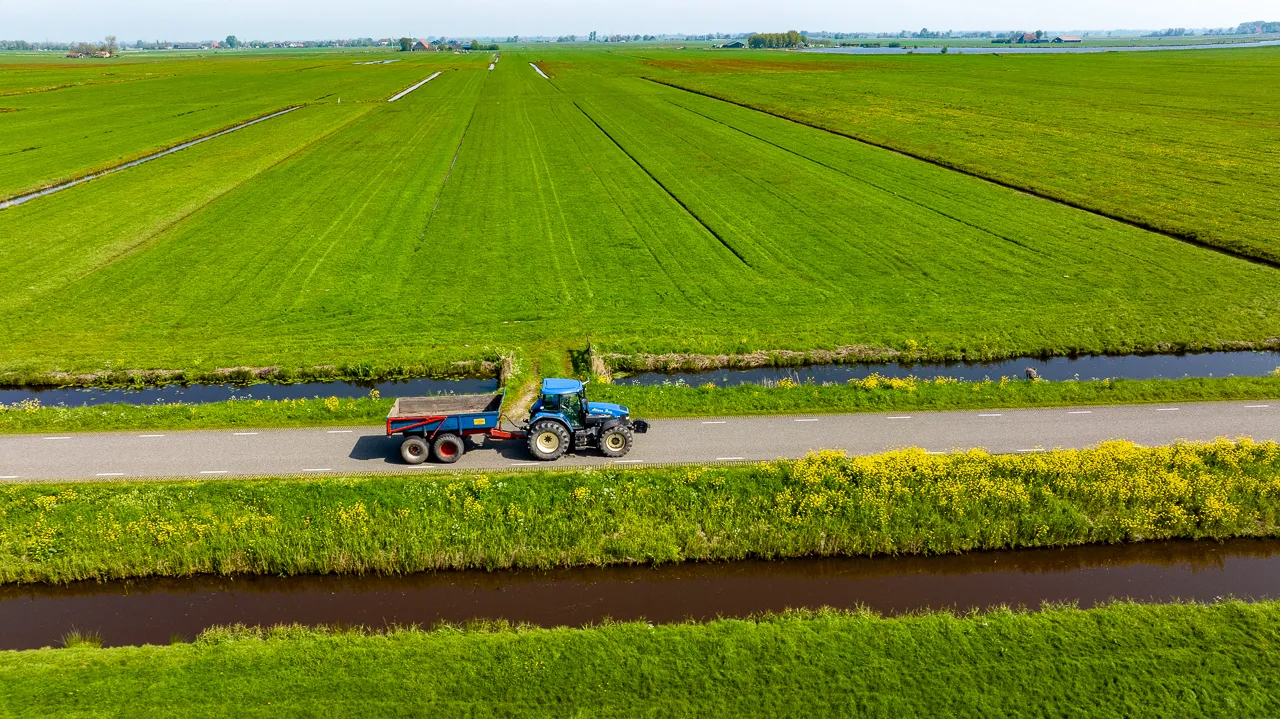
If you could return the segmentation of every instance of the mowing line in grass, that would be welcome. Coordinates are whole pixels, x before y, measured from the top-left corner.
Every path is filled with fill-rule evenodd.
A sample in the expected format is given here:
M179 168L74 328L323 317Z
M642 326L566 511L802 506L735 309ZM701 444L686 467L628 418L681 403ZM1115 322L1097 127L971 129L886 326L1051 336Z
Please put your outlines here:
M1095 216L1119 222L1134 228L1150 232L1239 259L1273 268L1280 269L1280 262L1266 258L1252 255L1206 242L1188 234L1165 229L1140 221L1081 204L1009 182L947 162L873 140L772 112L754 105L683 86L669 81L650 77L641 77L646 81L692 94L728 103L786 121L858 142L1006 188L1014 191L1085 212Z

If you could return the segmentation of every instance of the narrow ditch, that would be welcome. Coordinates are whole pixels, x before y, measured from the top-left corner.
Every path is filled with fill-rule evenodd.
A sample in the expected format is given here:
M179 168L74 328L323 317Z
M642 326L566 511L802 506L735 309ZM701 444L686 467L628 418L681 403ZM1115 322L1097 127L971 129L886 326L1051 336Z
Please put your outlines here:
M1004 188L1103 218L1238 259L1275 269L1280 269L1280 261L1254 256L1209 243L1190 235L1160 228L1150 224L1093 208L1062 198L1008 182L940 160L862 137L772 112L753 105L682 86L672 82L650 77L640 77L648 82L743 108L795 124L844 138L990 183Z
M717 232L698 216L695 212L630 153L606 130L575 101L574 106L603 134L640 169L690 216L697 222L726 249L732 253L744 266L754 269L750 263L729 243Z
M395 102L416 90L442 74L442 72L437 71L432 75L424 79L389 98L386 102Z
M190 140L132 161L128 162L47 188L37 191L0 201L0 210L7 209L56 192L133 167L256 124L272 119L299 109L301 105L296 105L239 124L217 132Z
M1082 609L1120 598L1143 602L1212 601L1222 598L1259 599L1280 597L1280 540L1239 539L1227 541L1175 541L1049 549L983 552L933 557L825 558L533 571L461 571L389 576L314 575L291 577L211 577L58 585L10 585L0 590L0 650L56 646L71 629L99 634L105 645L165 644L177 636L189 640L210 626L236 624L258 626L295 623L312 626L365 626L373 629L485 619L548 626L583 626L611 619L662 623L748 616L794 608L868 608L887 615L946 609L961 611L1007 606L1037 608L1046 603L1077 603Z

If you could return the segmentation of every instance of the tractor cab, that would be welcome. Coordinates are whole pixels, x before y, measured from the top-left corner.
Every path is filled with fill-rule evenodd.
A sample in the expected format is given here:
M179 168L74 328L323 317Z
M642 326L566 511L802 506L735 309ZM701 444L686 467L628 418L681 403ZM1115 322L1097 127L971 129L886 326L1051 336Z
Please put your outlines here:
M643 433L649 428L646 422L630 420L628 408L617 404L587 401L583 381L572 379L547 378L543 380L537 401L531 406L529 424L529 449L538 459L555 459L571 448L599 447L606 456L616 457L624 455L630 449L632 432Z

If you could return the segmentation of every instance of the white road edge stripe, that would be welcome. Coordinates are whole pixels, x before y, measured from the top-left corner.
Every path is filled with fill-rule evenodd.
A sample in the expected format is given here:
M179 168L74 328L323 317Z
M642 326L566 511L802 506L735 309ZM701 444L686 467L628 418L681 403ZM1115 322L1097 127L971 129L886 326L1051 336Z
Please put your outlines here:
M233 434L236 436L250 436L260 434L256 432L237 432Z
M105 473L98 473L95 475L101 477L112 476L124 476L124 473L114 472L109 472Z
M1181 409L1179 408L1156 408L1155 412L1156 411L1178 411Z
M1003 415L999 413L989 413L987 414L980 414L977 416L982 417L999 417Z
M208 470L204 471L200 471L199 474L224 474L229 472L226 470Z
M0 479L17 479L19 475L1 475Z
M68 436L59 436L57 437L44 437L44 439L49 440L66 440L72 438Z
M795 419L792 421L799 422L817 422L821 420L814 418L803 418L801 419Z
M1248 405L1244 407L1247 408L1267 408L1271 405Z
M703 421L702 424L726 424L726 421Z
M141 435L137 435L138 438L160 438L166 436L159 434L145 434Z
M353 430L330 430L326 432L332 434L341 433L353 433Z
M723 461L742 460L745 458L741 457L717 457L715 461Z
M886 418L891 420L898 419L910 419L913 417L909 416L890 416Z
M1066 413L1071 414L1092 414L1092 411L1069 411Z

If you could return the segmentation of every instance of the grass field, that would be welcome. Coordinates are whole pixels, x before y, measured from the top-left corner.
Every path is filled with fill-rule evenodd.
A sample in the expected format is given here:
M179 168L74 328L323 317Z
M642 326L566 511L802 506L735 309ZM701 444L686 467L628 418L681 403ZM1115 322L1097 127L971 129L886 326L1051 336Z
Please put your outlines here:
M758 558L924 553L1180 538L1271 537L1280 533L1280 445L1242 440L1148 448L1115 441L1090 450L1061 450L1032 455L930 454L918 449L850 459L835 451L812 454L800 460L752 464L463 474L163 482L8 484L0 487L0 582L43 582L217 573L291 574L341 572L397 573L441 569L574 566Z
M1280 48L1213 51L1114 53L1100 55L840 57L759 52L690 59L676 53L642 52L643 74L907 152L1041 194L1276 263L1280 260L1280 124L1274 111L1279 96L1265 79L1280 69Z
M118 368L196 370L241 366L424 365L581 345L589 338L606 352L742 352L858 345L918 349L924 358L1243 347L1280 337L1280 272L774 117L636 78L659 70L633 57L586 50L507 52L494 71L484 70L488 55L413 57L389 66L357 66L369 53L173 59L153 63L171 75L146 77L145 63L121 63L122 82L88 84L86 66L0 74L2 86L37 90L65 71L68 88L3 97L36 106L0 116L0 147L35 134L67 149L62 159L6 165L12 187L43 183L64 166L67 175L282 105L310 103L293 113L126 171L0 213L0 373L87 372ZM145 123L141 112L105 113L101 126L113 139L92 143L56 121L38 129L20 118L96 103L93 93L117 94L135 105L172 93L197 96L213 110ZM376 101L423 75L462 63L394 105ZM784 64L765 76L788 88L812 75ZM543 58L554 79L544 81L526 63ZM1158 61L1144 70L1152 78L1164 71Z
M1280 710L1280 652L1280 604L1226 602L1212 605L1115 605L1087 610L1056 608L1035 612L998 611L962 617L940 614L885 619L861 613L792 613L752 620L656 626L641 622L577 629L404 630L385 635L284 628L267 631L227 629L207 631L195 643L145 647L50 649L0 653L0 711L18 716L118 716L124 706L130 716L278 716L427 714L433 716L686 716L691 717L990 716L1078 714L1098 717L1269 716Z

